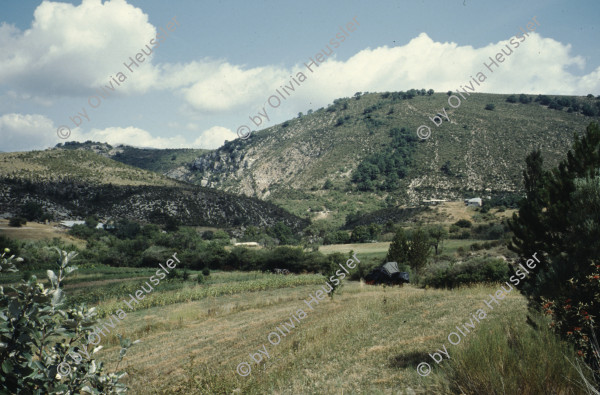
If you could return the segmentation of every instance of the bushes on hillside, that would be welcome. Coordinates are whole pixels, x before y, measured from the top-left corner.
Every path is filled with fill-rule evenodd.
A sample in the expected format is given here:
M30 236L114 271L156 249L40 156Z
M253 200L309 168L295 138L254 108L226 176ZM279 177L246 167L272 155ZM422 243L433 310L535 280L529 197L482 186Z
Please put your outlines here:
M476 258L461 264L443 263L429 266L425 269L421 279L422 285L438 288L453 288L462 285L486 282L502 282L506 281L509 271L508 265L501 259L489 258Z

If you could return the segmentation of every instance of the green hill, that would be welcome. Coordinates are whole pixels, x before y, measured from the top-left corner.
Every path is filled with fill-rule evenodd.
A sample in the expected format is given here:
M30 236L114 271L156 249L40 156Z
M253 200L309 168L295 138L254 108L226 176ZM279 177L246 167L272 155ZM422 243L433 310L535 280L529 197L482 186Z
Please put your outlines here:
M359 210L366 212L402 205L414 205L428 198L460 199L467 197L517 193L521 190L521 175L525 156L537 147L541 150L548 166L554 166L570 147L574 133L581 133L591 121L598 121L600 99L592 97L566 97L524 96L523 102L507 102L508 95L474 93L467 97L457 109L449 108L446 93L422 94L407 92L358 94L354 97L335 100L332 105L252 134L248 140L237 139L216 150L203 154L190 163L179 179L274 202L297 215L332 219L340 225L347 214ZM438 128L428 119L445 108L451 122L444 121ZM423 124L431 127L432 135L427 141L416 138L416 129ZM372 179L361 182L352 182L364 175ZM494 110L484 109L492 103Z

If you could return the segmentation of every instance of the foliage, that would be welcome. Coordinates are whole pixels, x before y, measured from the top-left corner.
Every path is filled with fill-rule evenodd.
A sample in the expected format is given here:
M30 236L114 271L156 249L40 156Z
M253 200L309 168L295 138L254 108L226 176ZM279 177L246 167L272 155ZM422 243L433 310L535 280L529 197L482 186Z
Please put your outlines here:
M403 263L408 262L409 241L408 240L403 229L399 228L396 232L393 240L389 247L386 259L387 262L394 262Z
M443 240L448 237L448 231L441 225L434 225L427 228L427 229L432 241L432 245L435 250L435 255L439 255L439 254L443 249Z
M77 254L56 249L59 254L58 265L58 274L51 270L47 272L51 287L46 289L33 275L28 282L22 282L17 288L11 288L7 295L0 286L0 305L2 309L0 316L0 360L3 373L0 377L0 390L4 392L41 394L54 393L73 394L83 392L96 394L105 393L124 393L126 389L125 385L119 382L126 372L103 373L103 364L90 357L102 347L88 350L89 342L84 346L78 345L89 334L94 333L93 326L96 322L94 309L87 309L84 305L69 309L63 306L65 295L61 287L64 278L77 268L69 263ZM15 255L8 258L4 257L9 251L5 250L1 257L2 272L7 267L15 266L11 262ZM131 345L130 341L121 351L121 359ZM56 343L57 336L62 340ZM71 359L71 363L67 361L67 356Z
M591 123L583 136L575 136L573 147L559 166L548 171L543 170L543 161L539 151L532 152L526 159L527 168L524 172L526 196L521 202L509 225L514 234L510 248L521 256L520 263L524 264L534 253L541 262L518 287L529 298L531 308L543 309L552 316L554 329L564 338L577 345L579 351L596 372L600 375L600 367L597 363L589 339L598 333L598 318L600 314L600 262L598 258L600 254L600 168L600 127L595 123Z
M430 266L425 269L421 278L421 284L437 288L452 288L463 285L485 282L500 282L506 280L508 273L508 265L501 259L476 258L460 264L455 264L446 262Z
M411 233L408 255L408 261L411 268L418 274L425 266L431 251L431 244L427 232L420 228L418 228Z
M462 228L469 228L473 225L472 224L469 220L463 219L456 221L455 225Z
M350 237L350 241L354 243L363 243L372 241L377 239L377 238L381 232L381 226L374 224L370 224L369 226L361 225L355 227L352 232Z
M386 259L397 262L400 264L407 263L418 274L427 262L431 249L431 245L428 233L419 227L411 233L408 238L400 227L397 231L393 241L390 245Z
M495 105L491 103L487 104L486 103L485 110L493 111L495 109Z
M44 214L43 208L38 202L28 201L23 204L20 209L20 215L29 221L33 221L40 220Z
M417 137L405 128L400 129L394 128L388 132L392 142L387 146L385 151L369 155L359 164L352 174L351 178L360 191L384 190L389 191L397 189L399 185L398 182L407 175L408 166L410 165L412 153L416 150L416 145Z
M14 227L20 227L24 225L26 225L27 222L25 218L19 217L11 217L9 221L9 226Z

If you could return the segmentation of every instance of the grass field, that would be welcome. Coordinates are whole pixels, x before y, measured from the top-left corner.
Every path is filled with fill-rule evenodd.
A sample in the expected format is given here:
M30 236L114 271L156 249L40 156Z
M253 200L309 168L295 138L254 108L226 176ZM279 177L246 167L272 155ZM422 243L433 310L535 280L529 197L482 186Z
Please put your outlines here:
M9 227L7 219L0 219L0 235L3 235L13 239L26 240L41 240L58 238L67 243L74 244L81 248L85 247L86 243L85 241L68 235L65 230L57 228L58 223L45 224L34 222L28 222L24 227Z
M164 307L156 307L129 314L117 329L126 336L143 340L127 355L125 367L131 377L127 380L133 393L156 394L182 393L191 394L211 393L278 394L346 393L397 394L410 388L418 393L449 393L441 368L435 368L430 377L420 377L415 366L422 361L431 362L429 355L446 343L451 357L463 344L451 346L446 338L455 326L464 322L483 305L483 300L498 286L480 286L452 291L418 289L412 286L388 288L354 283L345 283L340 294L322 301L311 310L304 301L319 288L319 284L222 296ZM515 293L510 295L485 319L506 322L525 319L525 299ZM303 309L308 315L276 345L270 344L266 337L299 309ZM99 358L108 362L110 368L115 368L118 349L115 336L103 341ZM252 370L250 375L241 378L236 372L237 364L248 362ZM258 353L259 348L270 354L258 365L250 359L249 353ZM465 343L484 329L478 327L465 337Z

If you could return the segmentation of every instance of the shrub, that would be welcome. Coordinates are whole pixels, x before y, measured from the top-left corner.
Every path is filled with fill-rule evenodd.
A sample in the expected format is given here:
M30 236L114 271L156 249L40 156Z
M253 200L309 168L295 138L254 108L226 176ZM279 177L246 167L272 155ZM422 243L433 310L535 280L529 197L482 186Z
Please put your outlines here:
M493 111L495 109L495 105L490 103L491 104L486 104L485 109L486 110Z
M477 243L473 243L472 245L471 243L470 249L473 251L477 251L482 249L484 248L480 245L482 244Z
M14 227L21 227L22 225L26 225L27 222L24 218L20 217L12 217L9 221L9 226Z
M203 275L202 274L198 274L196 280L198 284L200 284L204 282L205 280Z
M76 269L69 263L77 254L56 249L59 254L57 275L53 270L47 270L51 288L45 288L34 275L26 282L21 283L17 288L9 288L9 293L5 294L0 286L0 357L2 372L0 376L0 393L21 393L25 394L58 393L70 394L79 393L124 393L127 389L124 384L119 382L126 373L120 372L105 374L102 362L97 362L91 357L97 350L89 342L84 346L83 340L94 331L93 327L97 322L94 309L90 310L83 306L66 308L63 303L65 298L61 285L65 277ZM0 272L17 271L13 261L14 255L9 258L5 257L11 250L6 249L0 257ZM133 343L128 339L122 340L119 362Z
M205 276L210 276L210 270L208 268L204 268L202 271L202 274Z
M461 219L456 222L455 225L462 228L469 228L473 225L472 224L469 220Z
M421 280L422 285L426 285L438 288L453 288L462 285L484 282L496 282L505 281L508 274L508 266L502 259L476 258L461 264L456 264L444 263L430 266L425 270Z

